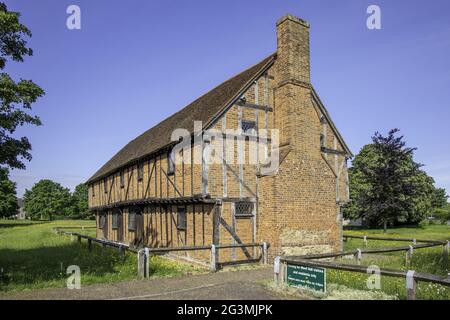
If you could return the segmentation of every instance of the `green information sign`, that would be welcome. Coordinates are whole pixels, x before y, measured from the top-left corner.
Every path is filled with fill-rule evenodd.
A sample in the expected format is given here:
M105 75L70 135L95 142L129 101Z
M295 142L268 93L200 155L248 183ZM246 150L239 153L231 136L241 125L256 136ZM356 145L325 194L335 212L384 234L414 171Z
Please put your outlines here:
M325 293L326 291L326 269L324 268L311 267L305 266L291 265L287 265L286 279L286 283L291 286L309 289Z

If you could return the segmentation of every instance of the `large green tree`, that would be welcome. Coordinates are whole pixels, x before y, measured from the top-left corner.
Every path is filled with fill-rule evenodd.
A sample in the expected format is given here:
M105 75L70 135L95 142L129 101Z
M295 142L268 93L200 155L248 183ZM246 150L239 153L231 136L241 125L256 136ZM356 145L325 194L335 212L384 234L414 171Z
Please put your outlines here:
M421 165L415 162L413 158L414 148L407 147L402 136L398 135L398 129L392 129L386 137L376 132L372 139L372 143L364 146L352 162L352 166L349 170L350 188L350 195L352 200L345 209L344 214L346 218L354 219L361 218L370 226L383 226L386 231L388 223L418 223L432 210L435 190L433 179L420 169Z
M37 85L30 80L21 79L17 82L4 72L0 72L0 167L5 167L22 169L26 168L23 160L31 160L31 145L27 137L23 137L17 138L13 135L19 126L27 124L36 125L40 125L41 121L37 116L30 114L33 103L40 97L44 95L44 91ZM0 2L0 71L4 70L8 59L17 62L23 62L25 56L31 56L33 53L32 49L27 47L26 37L31 37L31 31L19 21L20 13L8 11L7 6Z
M69 215L72 213L73 203L69 189L62 187L60 184L44 178L34 185L31 190L26 190L24 197L24 208L28 215L34 220L40 219L43 220L53 220L56 215Z
M89 211L88 206L88 187L87 185L82 183L82 184L77 185L72 195L73 199L73 211L72 215L84 219L88 219L93 218L93 214Z
M18 206L16 192L16 184L9 179L8 174L8 170L0 168L0 217L10 217L16 214L18 210Z

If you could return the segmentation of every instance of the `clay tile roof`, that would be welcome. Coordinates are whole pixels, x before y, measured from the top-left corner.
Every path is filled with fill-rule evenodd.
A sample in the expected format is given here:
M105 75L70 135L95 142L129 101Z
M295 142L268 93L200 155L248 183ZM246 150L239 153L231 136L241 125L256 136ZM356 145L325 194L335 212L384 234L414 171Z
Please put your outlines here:
M275 58L274 53L257 64L226 81L200 97L179 111L148 130L130 142L115 155L92 176L86 183L89 183L104 177L123 167L127 166L139 159L149 155L163 148L172 143L171 138L172 131L177 128L186 129L193 134L194 121L201 121L205 127L214 117L226 108L237 99L243 92L245 88L270 66Z

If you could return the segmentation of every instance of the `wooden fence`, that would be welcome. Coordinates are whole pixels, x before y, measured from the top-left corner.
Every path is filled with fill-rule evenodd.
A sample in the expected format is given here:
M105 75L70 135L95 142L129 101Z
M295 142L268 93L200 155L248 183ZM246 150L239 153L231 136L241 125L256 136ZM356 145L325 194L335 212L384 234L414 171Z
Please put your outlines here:
M368 249L359 249L348 251L298 256L278 257L275 259L274 266L275 280L277 284L283 284L285 281L287 264L291 265L323 268L362 273L373 274L374 269L360 265L363 254L374 254L392 252L406 251L406 265L410 266L414 250L433 247L443 246L443 254L444 262L447 263L449 254L449 241L426 240L399 238L376 237L344 235L343 237L348 238L363 239L366 247L368 240L398 241L405 242L411 242L411 245L399 247ZM416 300L416 288L419 281L435 283L445 286L450 286L450 274L446 277L409 270L406 271L402 270L384 269L380 268L378 271L380 275L395 277L401 277L406 279L407 296L408 300ZM338 263L327 261L318 261L316 260L335 258L345 256L354 256L358 265Z
M149 276L150 264L150 255L153 254L185 251L206 250L210 250L210 267L211 271L215 272L221 267L228 265L245 263L260 262L267 264L269 244L265 242L261 243L233 244L226 244L198 246L166 247L155 248L151 247L135 248L123 243L120 243L88 236L76 232L64 231L63 229L69 228L72 229L78 227L55 227L54 231L59 234L70 236L77 239L81 244L83 238L87 240L88 250L92 251L92 243L96 243L101 244L104 248L109 247L117 248L122 259L122 261L125 257L125 251L129 251L137 254L138 262L138 277L145 278ZM259 257L254 259L248 259L236 261L222 262L218 262L218 250L222 249L239 248L243 248L244 247L248 248L257 247L261 248L261 253Z

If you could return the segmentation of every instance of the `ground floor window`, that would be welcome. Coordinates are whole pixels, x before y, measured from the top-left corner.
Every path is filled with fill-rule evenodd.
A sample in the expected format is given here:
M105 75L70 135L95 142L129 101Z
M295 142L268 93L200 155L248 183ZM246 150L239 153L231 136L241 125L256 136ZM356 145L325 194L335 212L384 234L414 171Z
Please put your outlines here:
M99 217L99 228L102 229L106 227L106 214L100 214Z
M114 229L118 229L119 227L119 220L120 214L121 214L119 210L114 210L112 214L112 228Z
M244 201L240 201L235 203L235 217L238 218L252 217L253 215L254 202Z
M186 230L187 226L186 217L186 208L182 207L179 207L177 210L177 229L180 230Z

